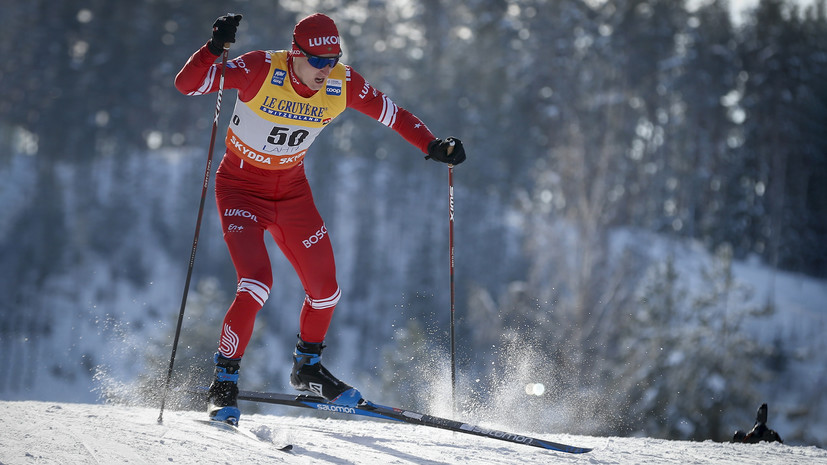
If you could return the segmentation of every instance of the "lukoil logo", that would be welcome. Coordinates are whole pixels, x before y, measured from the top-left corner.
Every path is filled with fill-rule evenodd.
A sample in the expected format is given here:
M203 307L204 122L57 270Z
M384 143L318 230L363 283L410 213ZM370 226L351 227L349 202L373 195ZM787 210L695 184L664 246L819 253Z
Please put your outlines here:
M224 216L227 217L232 217L237 216L245 218L251 219L255 222L257 222L257 217L251 213L245 210L239 209L225 209Z
M327 36L325 37L315 37L309 39L309 47L315 47L325 45L334 45L339 44L339 36Z

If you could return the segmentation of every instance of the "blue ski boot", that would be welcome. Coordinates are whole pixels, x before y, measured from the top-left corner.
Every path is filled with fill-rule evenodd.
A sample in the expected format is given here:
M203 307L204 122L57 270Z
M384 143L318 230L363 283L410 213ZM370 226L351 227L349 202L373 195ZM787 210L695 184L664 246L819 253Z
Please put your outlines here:
M238 391L237 381L238 383L240 359L231 359L224 357L219 353L215 353L214 360L216 365L215 370L215 378L209 387L208 392L208 415L211 420L225 422L233 425L237 425L240 415L240 410L237 404Z
M359 391L346 383L341 381L331 374L321 363L321 352L324 347L322 343L307 343L299 338L293 357L293 366L290 378L291 385L297 390L313 392L331 402L342 405L354 407L360 404L363 400Z

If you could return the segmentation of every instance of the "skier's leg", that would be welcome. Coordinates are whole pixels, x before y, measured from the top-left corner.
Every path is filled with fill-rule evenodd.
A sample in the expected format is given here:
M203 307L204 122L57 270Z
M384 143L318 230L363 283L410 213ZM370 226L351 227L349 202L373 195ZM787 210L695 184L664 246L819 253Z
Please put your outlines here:
M252 335L256 315L267 299L272 285L272 274L270 262L264 242L264 231L268 221L266 204L251 196L235 193L232 179L226 179L220 168L216 180L216 200L221 221L224 239L237 274L237 288L235 297L224 317L220 334L218 351L215 355L215 376L208 392L208 415L214 420L237 423L240 415L237 403L239 371L240 362Z
M296 271L305 289L306 296L301 309L299 338L294 355L294 362L291 374L291 383L296 389L314 392L332 401L355 406L362 398L360 392L332 375L321 363L322 343L327 333L333 313L340 297L340 291L336 280L334 255L328 231L314 203L308 185L305 194L289 201L279 202L274 225L269 229L277 243Z
M333 249L327 229L316 207L308 186L303 195L284 201L278 201L274 224L268 228L280 248L292 265L303 285L306 295L301 309L300 322L300 335L303 340L314 343L322 343L327 333L333 313L340 297L340 291L336 278L336 270Z
M224 238L237 274L237 284L236 295L223 320L219 345L219 353L223 356L231 359L243 356L252 334L257 313L268 299L273 280L270 260L264 242L264 230L254 219L239 217L222 217L222 225L224 229Z

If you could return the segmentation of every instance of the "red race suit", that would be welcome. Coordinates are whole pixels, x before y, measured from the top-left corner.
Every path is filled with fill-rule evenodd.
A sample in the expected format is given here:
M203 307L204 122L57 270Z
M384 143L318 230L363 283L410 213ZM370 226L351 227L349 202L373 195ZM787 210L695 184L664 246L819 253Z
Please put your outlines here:
M303 160L311 143L327 125L347 108L354 108L398 132L402 137L426 154L428 143L436 138L419 118L397 105L350 67L341 63L332 68L325 84L319 91L313 91L299 81L292 70L292 59L288 51L251 51L226 63L224 88L239 91L225 141L227 149L216 174L216 200L226 243L237 274L237 293L224 318L219 341L219 352L226 358L241 358L252 335L255 317L268 298L273 282L272 269L264 241L264 232L268 231L300 277L306 295L300 314L300 338L307 342L323 342L333 313L341 295L336 278L334 256L328 231L316 207L305 174ZM218 91L222 66L205 45L195 52L176 76L175 87L185 95L201 95Z

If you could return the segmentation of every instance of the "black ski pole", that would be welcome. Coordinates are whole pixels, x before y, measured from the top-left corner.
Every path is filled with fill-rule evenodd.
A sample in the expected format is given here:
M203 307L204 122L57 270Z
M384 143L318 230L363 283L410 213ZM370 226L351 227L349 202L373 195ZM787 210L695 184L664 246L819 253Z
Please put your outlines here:
M211 167L223 92L225 71L230 43L225 43L222 58L220 78L213 123L201 196L190 257L176 329L163 393L161 398L160 413L157 421L160 425L163 421L164 409L173 371L174 363L181 331L188 293L192 276L197 247L211 172Z
M455 340L455 296L454 273L455 262L454 261L454 200L453 177L453 165L449 163L448 168L449 194L449 271L450 293L450 340L451 362L452 402L452 409L456 412L456 373ZM452 140L451 146L448 149L448 155L452 152L454 144Z

